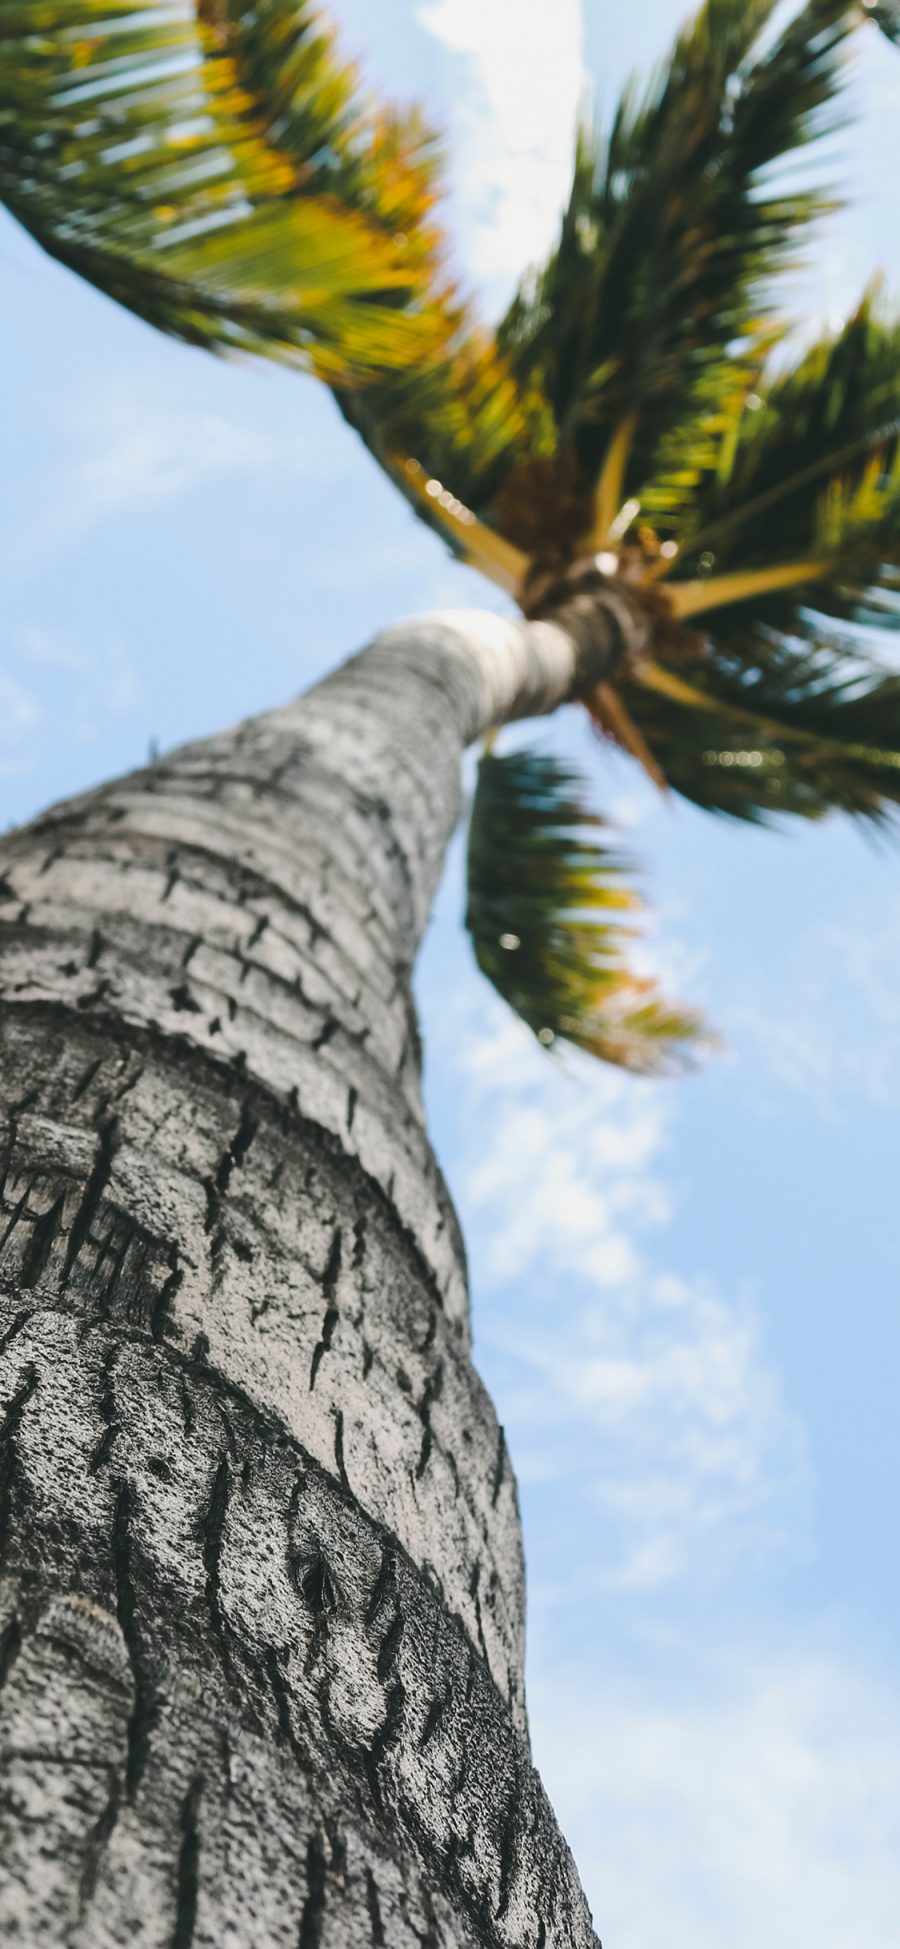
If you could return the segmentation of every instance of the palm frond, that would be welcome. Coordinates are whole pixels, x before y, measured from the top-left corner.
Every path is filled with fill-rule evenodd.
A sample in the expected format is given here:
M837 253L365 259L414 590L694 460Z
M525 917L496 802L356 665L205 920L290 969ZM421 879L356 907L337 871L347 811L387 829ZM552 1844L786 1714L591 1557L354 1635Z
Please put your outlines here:
M467 922L478 965L501 996L546 1047L563 1040L638 1074L661 1074L686 1065L710 1039L698 1015L662 1001L653 982L638 977L628 966L628 952L636 931L622 917L637 914L641 903L628 883L628 866L603 834L602 822L585 808L574 775L548 755L519 751L504 755L486 754L480 763L469 836Z
M626 688L627 704L673 789L703 808L759 823L781 814L817 819L835 808L874 824L883 823L900 803L900 672L890 672L861 653L859 642L823 635L815 642L785 638L777 630L746 625L706 648L698 642L694 662L650 668Z
M263 353L301 362L332 383L351 384L420 357L443 329L431 303L439 247L433 220L433 151L424 133L370 118L357 99L354 80L307 0L261 0L249 13L233 0L101 0L0 0L0 199L50 253L159 329L212 350Z
M597 520L580 531L582 546L608 524L612 485L621 506L639 507L671 541L700 486L729 468L732 451L758 401L758 383L788 329L780 310L778 274L802 259L816 221L835 205L825 188L775 189L778 165L840 125L845 43L856 26L874 22L893 42L900 42L899 0L809 0L768 46L764 37L775 8L771 0L709 0L681 35L648 94L627 90L605 142L583 129L579 137L572 193L557 251L545 271L525 284L497 334L517 377L543 388L551 408L560 471L577 464L584 497L594 488Z
M862 0L864 10L890 41L900 45L900 0Z
M666 468L666 444L677 424L681 443L668 459L672 476L695 483L714 460L780 328L771 314L771 277L797 256L798 238L830 203L817 192L773 193L764 186L772 163L824 132L840 84L842 44L861 12L846 0L811 0L766 54L754 54L776 0L708 0L646 96L626 93L605 144L583 129L578 137L573 188L558 248L545 272L522 290L493 340L459 307L448 338L455 350L340 404L413 506L460 552L458 535L410 489L401 460L409 458L508 542L545 560L569 556L611 525L623 498L649 485L648 506Z
M771 167L834 125L844 42L862 14L845 0L810 0L770 47L758 51L759 38L771 19L775 0L709 0L680 37L664 70L646 95L626 92L605 142L581 131L573 187L558 248L545 271L518 297L500 330L501 343L521 380L537 381L547 392L560 445L573 447L586 474L595 481L618 428L635 411L637 418L622 492L637 494L656 477L667 437L676 425L692 424L695 442L734 398L736 371L748 381L774 331L771 284L774 274L795 260L812 221L829 206L820 190L773 190Z
M754 620L793 634L816 637L822 616L855 623L900 624L900 323L882 318L871 292L843 327L811 347L795 365L757 388L753 413L746 413L728 454L697 489L681 520L674 604L680 613L702 614L716 641L736 626L743 634ZM690 598L683 590L696 577Z
M607 503L644 481L650 503L675 425L684 436L673 474L699 481L738 410L771 332L762 288L795 249L797 233L825 204L817 193L773 195L765 185L768 166L818 133L838 89L841 45L862 9L833 0L809 0L771 49L757 52L775 0L707 0L647 96L626 95L605 146L583 132L560 247L532 292L514 305L498 337L481 327L447 274L436 214L438 147L419 117L369 108L309 0L119 0L0 0L0 196L50 252L161 329L221 352L236 349L302 361L334 388L341 408L411 505L461 553L462 536L418 490L412 462L505 543L563 561L611 515ZM890 32L893 0L878 15Z
M519 387L492 334L479 325L468 305L454 292L436 303L442 329L435 333L432 350L362 391L335 388L339 408L416 513L444 539L456 555L467 556L464 538L442 518L441 501L424 497L419 490L420 475L470 511L506 545L528 549L533 527L545 532L547 507L558 504L553 430L549 410L538 388ZM547 466L554 472L553 493L534 492L536 480ZM516 513L524 504L525 526L517 522ZM566 508L566 537L573 530ZM521 481L528 482L523 494L517 490Z

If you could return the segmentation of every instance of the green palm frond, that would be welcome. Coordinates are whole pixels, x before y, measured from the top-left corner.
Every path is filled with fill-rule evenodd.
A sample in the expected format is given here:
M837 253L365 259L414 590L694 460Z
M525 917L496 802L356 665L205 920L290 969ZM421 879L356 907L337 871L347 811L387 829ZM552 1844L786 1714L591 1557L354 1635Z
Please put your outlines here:
M678 539L678 556L659 586L697 634L677 627L660 641L656 664L626 686L627 707L671 785L704 807L755 820L780 812L818 818L833 807L878 822L900 801L900 676L873 661L858 626L900 625L900 323L883 317L871 292L847 322L769 380L762 379L733 436L712 460L668 529Z
M438 216L440 147L420 116L363 103L354 76L309 0L261 0L252 10L227 0L0 0L0 198L50 253L159 329L213 350L261 353L304 363L334 388L340 407L417 511L436 526L439 510L412 485L406 464L413 457L479 513L493 505L511 469L551 445L548 411L538 393L517 387L489 332L478 325L446 270Z
M729 445L695 491L674 532L679 543L678 582L709 576L703 619L717 640L735 624L744 634L753 620L800 634L816 634L820 625L808 620L810 611L846 622L900 623L900 322L882 318L870 292L843 327L812 346L793 367L760 384ZM748 591L747 600L717 608L719 579L793 563L810 563L809 577L790 592Z
M431 146L423 132L372 120L356 100L352 76L306 0L263 0L250 12L227 0L56 0L0 0L0 199L50 253L159 329L213 350L264 353L301 362L331 382L350 384L428 352L439 327L430 301L436 266Z
M868 16L881 30L889 40L896 44L900 44L900 0L863 0L864 9Z
M502 535L510 527L500 511L508 481L553 452L553 428L547 405L538 389L520 390L494 340L454 292L436 304L444 329L434 334L433 349L403 369L386 374L379 382L349 393L336 389L339 407L419 517L436 530L457 555L469 556L468 540L442 517L438 491ZM419 480L434 483L434 499L422 493Z
M835 0L811 0L770 47L758 52L759 38L774 10L774 0L709 0L679 38L671 58L647 95L625 94L605 143L581 133L573 189L558 248L546 270L512 307L500 335L517 373L540 381L548 395L560 444L573 447L587 475L596 480L616 430L634 412L635 423L621 491L638 494L654 477L666 437L676 425L693 424L695 441L734 396L736 366L753 375L761 347L774 332L772 276L795 259L812 220L828 206L821 191L772 189L771 167L833 125L846 37L861 15L858 7Z
M458 505L522 552L567 556L590 528L596 476L636 404L641 410L612 473L621 489L659 473L672 428L691 429L674 472L700 478L725 425L732 423L770 335L762 287L796 249L796 233L825 205L815 191L775 195L764 186L768 165L818 134L838 87L841 47L861 5L811 0L768 51L757 52L776 0L707 0L647 96L626 95L605 146L583 134L560 248L530 297L515 304L498 337L480 326L447 275L435 212L437 148L420 118L371 108L308 0L123 0L0 0L0 197L54 255L162 329L213 349L261 352L306 363L335 389L341 408L412 506L460 552L492 572L492 546L473 552L452 516ZM892 31L893 0L877 16Z
M548 755L519 751L504 755L487 754L481 759L469 833L467 923L479 967L509 1006L546 1046L565 1040L602 1059L640 1074L660 1074L686 1065L710 1039L697 1015L663 1002L654 985L630 970L627 957L636 932L622 917L637 913L641 903L628 883L628 865L601 834L603 822L584 807L574 775Z
M613 518L634 497L651 517L680 508L727 456L768 355L785 334L778 307L777 274L799 261L814 221L834 205L821 188L773 188L773 170L837 125L846 40L861 22L874 19L891 38L900 39L900 9L894 1L875 9L859 0L810 0L769 44L765 43L777 0L706 0L647 93L627 90L605 141L583 128L578 137L573 185L558 247L544 272L528 280L492 339L459 307L448 340L455 350L349 400L347 415L414 507L455 549L490 573L491 548L474 553L451 515L454 500L527 557L565 561L591 543L602 549ZM414 456L437 498L429 505L401 463Z
M810 0L777 32L777 0L706 0L647 92L626 91L605 141L582 130L558 249L493 333L481 326L447 271L437 212L439 150L421 117L372 108L308 0L0 0L0 198L50 253L159 329L217 352L244 351L299 363L317 374L411 505L453 548L529 606L537 589L564 590L587 573L598 599L614 577L642 604L653 654L620 663L586 701L600 727L684 796L713 811L756 821L783 812L814 818L835 807L876 823L900 804L900 678L861 653L860 625L900 625L900 323L883 317L871 293L847 323L787 368L776 275L797 260L828 197L778 169L836 123L848 35L865 18L900 43L900 0ZM635 898L617 850L584 807L574 779L551 759L521 753L482 760L470 832L468 923L481 969L542 1042L567 1041L632 1070L653 1073L688 1060L705 1039L698 1017L668 1005L629 966Z
M884 822L900 803L900 672L889 672L862 653L857 642L824 637L811 645L758 626L715 641L706 651L698 644L695 662L652 668L626 688L627 706L674 790L706 809L755 822L786 814L816 819L836 809L876 824Z
M251 9L238 0L195 0L200 18L212 26L218 46L228 51L240 82L264 123L267 141L274 149L288 153L319 193L328 193L378 227L394 247L408 277L420 275L431 300L431 283L446 284L446 273L440 270L445 240L435 215L443 157L441 142L418 108L400 111L362 96L355 70L340 59L334 36L310 0L261 0Z

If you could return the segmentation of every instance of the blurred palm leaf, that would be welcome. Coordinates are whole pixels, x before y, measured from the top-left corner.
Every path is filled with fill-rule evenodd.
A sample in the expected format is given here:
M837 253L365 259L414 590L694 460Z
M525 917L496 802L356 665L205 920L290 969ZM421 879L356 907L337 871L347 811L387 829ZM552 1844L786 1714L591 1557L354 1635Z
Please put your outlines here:
M758 52L759 37L770 21L776 0L707 0L646 95L627 90L604 142L583 130L579 141L573 187L557 250L543 274L519 295L500 332L515 371L546 388L560 445L573 448L587 476L596 480L617 430L634 413L635 423L621 491L638 494L653 479L667 435L688 423L696 437L735 395L735 368L750 376L773 327L771 280L796 258L811 221L829 205L819 190L773 190L771 167L833 125L844 43L860 12L844 0L811 0L770 47Z
M411 504L463 554L473 554L452 515L459 504L524 551L565 557L590 526L591 496L611 445L639 405L616 485L651 479L676 424L684 435L676 473L695 475L720 427L735 413L769 336L762 288L796 249L796 232L825 205L814 191L776 196L764 187L766 167L816 135L838 87L840 50L860 6L811 0L767 53L756 52L775 0L707 0L647 96L625 95L605 146L583 134L560 247L534 289L514 305L498 338L480 327L445 273L435 213L437 148L420 120L362 106L354 78L307 0L195 0L0 0L0 196L51 252L160 328L217 350L237 348L303 360L335 388L340 406ZM894 0L878 16L890 31ZM491 572L491 548L474 557Z
M116 0L0 0L0 197L48 252L165 332L218 351L243 350L298 360L331 381L347 384L415 358L428 349L440 327L430 304L438 241L431 218L434 147L421 129L368 119L354 97L354 79L305 0L264 0L249 14L225 0Z
M705 620L716 639L735 625L744 633L754 619L802 634L817 634L820 624L809 621L809 610L844 621L881 623L899 621L897 563L900 558L900 323L882 320L871 292L841 329L814 344L794 366L757 385L752 411L745 411L728 444L685 503L677 525L679 581L702 572L710 577ZM715 598L718 578L805 560L818 565L798 591L767 594L718 610Z
M706 809L757 822L779 814L817 818L835 809L881 824L900 802L900 672L890 672L864 655L858 643L824 636L816 643L787 639L777 631L758 626L741 631L736 628L707 651L698 646L694 663L651 667L626 689L627 704L674 790Z
M432 362L350 400L348 415L412 504L462 554L479 561L453 517L455 501L528 556L565 562L590 543L602 548L613 517L633 500L652 516L681 509L728 451L766 359L785 333L778 307L777 274L799 261L815 221L834 205L822 188L776 186L777 169L837 125L846 41L861 21L874 19L894 39L900 37L900 9L894 1L875 9L856 0L810 0L773 40L765 41L777 0L707 0L646 93L626 90L605 141L584 128L578 138L573 186L558 246L545 270L525 283L492 341L459 309L444 348ZM403 463L413 455L435 498L428 502Z
M463 535L451 516L458 505L501 539L516 525L503 519L503 499L511 478L552 452L553 436L549 411L539 389L520 390L491 333L483 329L457 294L450 292L435 303L442 326L420 358L361 390L335 389L340 409L418 516L443 537L456 556L473 559L473 534ZM542 502L539 498L534 515L540 522ZM490 573L484 559L475 564Z
M878 822L900 801L900 675L873 661L860 624L900 624L900 325L882 319L870 293L843 327L812 346L795 365L758 384L753 406L679 511L676 577L670 585L675 612L688 607L706 635L676 628L660 644L656 667L635 674L626 687L627 707L672 786L705 807L756 820L780 812L817 818L833 807Z
M685 1065L709 1039L698 1016L662 1002L653 982L637 977L626 959L635 932L622 918L639 910L640 901L627 882L627 864L599 834L603 823L584 808L575 777L551 757L519 750L508 755L485 755L480 763L469 836L467 922L479 967L502 997L546 1046L562 1039L619 1066L643 1074L663 1073Z
M900 325L882 320L870 295L849 322L786 369L775 276L796 260L828 198L775 172L834 124L848 34L865 17L900 40L900 0L808 0L781 31L772 32L777 0L706 0L647 92L626 91L605 141L583 130L559 246L494 334L482 328L447 274L436 216L438 149L423 120L368 107L308 0L34 0L0 0L0 197L53 255L162 330L213 350L261 353L306 365L331 386L343 412L412 505L461 554L518 596L592 568L598 604L614 576L638 590L653 633L653 661L625 659L587 700L598 724L657 777L705 808L755 820L783 811L815 818L834 806L875 822L900 804L900 678L861 653L859 625L900 623ZM629 969L627 914L637 906L619 858L583 807L573 778L553 761L522 753L481 762L469 844L469 925L481 969L542 1041L566 1040L633 1070L676 1067L704 1040L699 1018L669 1007Z

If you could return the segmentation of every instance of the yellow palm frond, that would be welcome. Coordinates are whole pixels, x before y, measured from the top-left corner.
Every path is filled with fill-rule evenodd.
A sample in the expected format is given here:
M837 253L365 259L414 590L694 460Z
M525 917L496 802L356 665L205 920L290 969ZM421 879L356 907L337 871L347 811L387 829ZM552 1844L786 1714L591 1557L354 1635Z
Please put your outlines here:
M118 301L168 333L220 352L246 351L298 362L332 383L355 384L424 356L446 329L433 304L438 236L425 219L434 196L429 154L400 158L398 140L370 121L356 94L355 81L307 0L262 0L252 13L227 0L94 0L0 0L0 199L47 250Z

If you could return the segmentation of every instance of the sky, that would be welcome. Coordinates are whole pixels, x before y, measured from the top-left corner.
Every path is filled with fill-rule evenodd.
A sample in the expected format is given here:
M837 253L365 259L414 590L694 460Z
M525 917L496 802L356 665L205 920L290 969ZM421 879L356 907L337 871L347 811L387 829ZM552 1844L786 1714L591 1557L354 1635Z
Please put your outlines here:
M575 758L644 867L654 964L718 1025L724 1051L691 1081L655 1086L539 1050L475 972L462 928L461 847L454 847L419 971L430 1122L469 1240L477 1360L505 1422L521 1485L529 1576L529 1688L535 1756L574 1850L606 1949L895 1948L900 1935L900 1667L894 1493L900 1461L896 1109L900 1086L900 858L839 822L774 834L739 831L657 799L629 765L602 752L573 713L537 731L541 745ZM313 382L268 369L228 366L162 339L52 264L7 219L1 223L6 451L0 509L0 823L18 822L61 795L294 694L392 619L426 609L499 600L415 521ZM626 73L659 57L683 15L679 0L554 0L539 0L332 0L347 45L393 95L421 96L450 133L452 214L460 269L493 313L550 242L564 196L578 105L610 105ZM857 124L830 144L829 173L849 194L795 292L806 330L843 315L878 264L900 298L895 160L900 58L868 36L853 65Z

